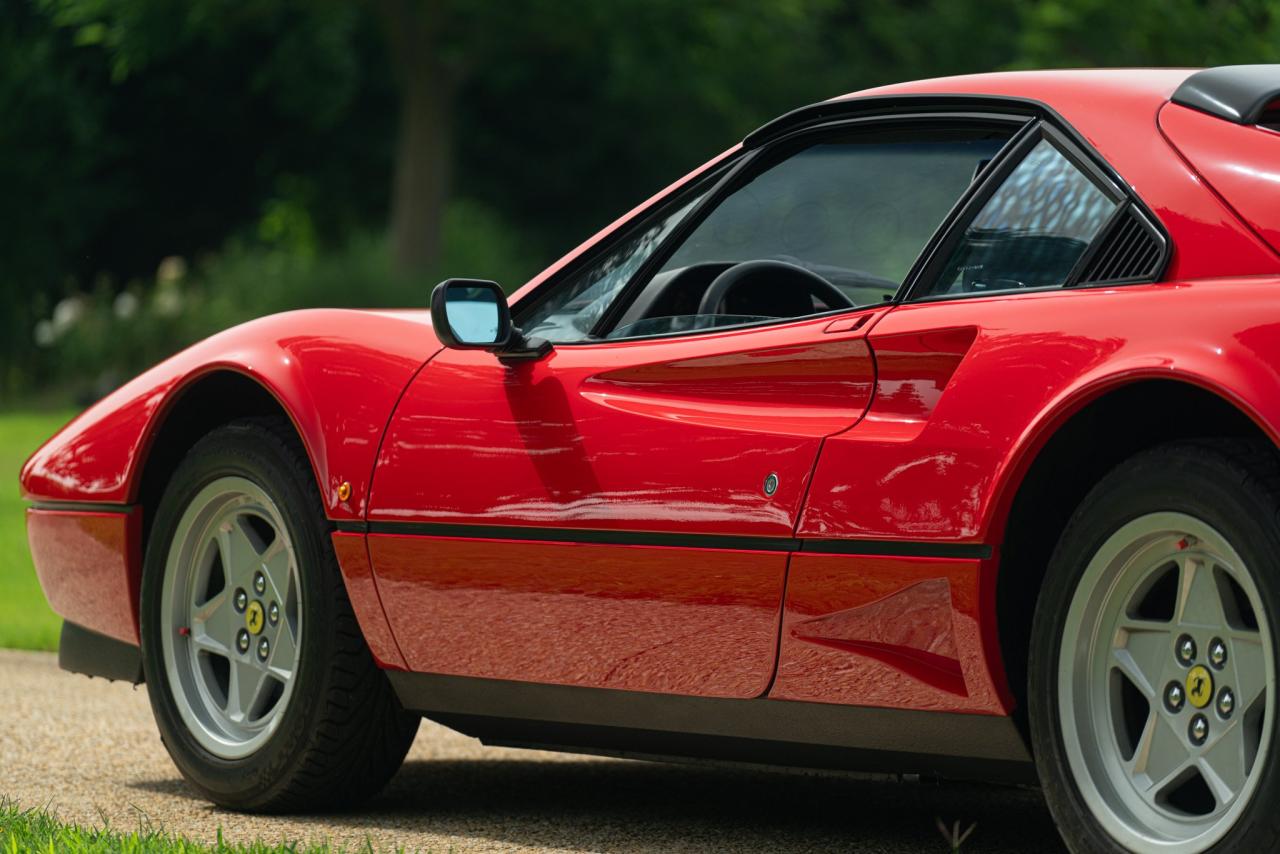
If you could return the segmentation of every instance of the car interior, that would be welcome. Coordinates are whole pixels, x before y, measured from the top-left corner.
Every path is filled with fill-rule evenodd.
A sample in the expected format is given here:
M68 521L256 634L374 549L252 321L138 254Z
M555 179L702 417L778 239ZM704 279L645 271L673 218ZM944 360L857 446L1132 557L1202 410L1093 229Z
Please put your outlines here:
M612 340L665 335L794 318L883 303L894 296L916 258L955 203L1012 136L1017 126L984 122L922 129L918 126L867 128L811 139L773 151L706 211L701 204L721 174L705 179L650 216L582 273L553 287L555 291L518 318L525 332L559 343L586 340ZM700 218L682 237L671 238L683 219L692 215ZM660 250L670 253L656 271L648 260Z

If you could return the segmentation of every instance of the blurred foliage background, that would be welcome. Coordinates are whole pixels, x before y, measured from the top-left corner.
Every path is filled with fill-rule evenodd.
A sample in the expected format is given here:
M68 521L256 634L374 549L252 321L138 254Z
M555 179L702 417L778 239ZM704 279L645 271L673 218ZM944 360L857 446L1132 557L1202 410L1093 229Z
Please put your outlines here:
M495 278L511 289L608 221L778 113L815 100L894 80L1019 67L1222 64L1273 59L1280 40L1280 1L1244 0L638 0L180 0L0 0L0 409L89 399L192 341L251 316L307 305L423 306L431 283L450 274Z

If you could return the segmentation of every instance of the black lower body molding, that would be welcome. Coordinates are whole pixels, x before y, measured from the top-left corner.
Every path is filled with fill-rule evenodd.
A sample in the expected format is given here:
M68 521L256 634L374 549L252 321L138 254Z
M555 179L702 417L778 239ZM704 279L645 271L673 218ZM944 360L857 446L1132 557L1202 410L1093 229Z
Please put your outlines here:
M747 763L797 768L924 775L934 777L1028 783L1036 781L1031 756L1013 720L1006 716L948 713L764 699L722 699L388 671L403 707L488 744L651 759Z
M115 681L124 681L136 685L144 682L140 647L101 634L69 621L64 621L61 633L59 652L59 665L61 669L94 677L100 677Z

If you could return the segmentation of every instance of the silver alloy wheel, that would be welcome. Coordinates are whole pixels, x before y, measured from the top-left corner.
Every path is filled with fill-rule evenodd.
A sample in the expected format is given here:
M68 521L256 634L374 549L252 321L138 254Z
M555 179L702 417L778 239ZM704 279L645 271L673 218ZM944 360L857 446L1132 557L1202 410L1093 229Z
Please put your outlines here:
M276 730L294 689L301 641L301 594L295 553L282 515L275 503L257 484L240 477L222 477L202 488L181 515L167 555L161 598L160 639L169 686L184 724L202 747L222 759L238 759L254 753Z
M1148 513L1124 525L1104 543L1088 564L1070 603L1060 647L1058 671L1058 707L1067 759L1086 805L1113 838L1130 849L1175 852L1201 852L1223 837L1247 805L1265 765L1272 738L1276 685L1271 631L1251 572L1225 538L1207 523L1183 513Z

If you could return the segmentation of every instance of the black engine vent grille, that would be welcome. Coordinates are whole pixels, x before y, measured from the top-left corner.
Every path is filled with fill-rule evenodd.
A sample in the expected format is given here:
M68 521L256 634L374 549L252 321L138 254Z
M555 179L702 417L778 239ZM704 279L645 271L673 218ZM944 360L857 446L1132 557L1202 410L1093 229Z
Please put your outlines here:
M1078 284L1090 284L1153 281L1160 277L1165 259L1166 240L1131 204L1127 204L1111 224L1107 234L1084 264Z

